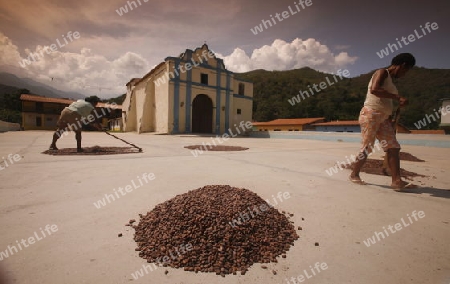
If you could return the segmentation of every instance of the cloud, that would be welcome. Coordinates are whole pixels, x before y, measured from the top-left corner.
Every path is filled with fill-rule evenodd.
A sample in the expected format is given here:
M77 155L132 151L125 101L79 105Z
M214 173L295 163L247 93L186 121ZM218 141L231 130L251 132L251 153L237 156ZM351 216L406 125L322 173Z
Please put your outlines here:
M231 71L236 72L245 72L257 69L274 70L285 70L296 69L304 67L309 67L316 70L329 73L334 72L340 68L344 68L349 65L355 63L357 57L349 56L347 52L341 52L336 55L325 45L316 40L311 38L304 40L297 38L290 43L277 38L271 45L265 45L257 49L254 49L250 57L241 48L236 48L230 55L226 56L218 53L217 56L224 59L225 66Z
M12 65L17 64L17 62L21 59L19 51L17 46L13 44L11 40L2 33L0 31L0 65Z
M29 77L61 90L77 92L89 95L119 95L126 92L125 84L133 77L142 77L150 71L154 63L150 64L148 60L138 53L127 51L108 56L85 47L78 47L71 50L64 47L50 53L49 45L39 45L32 49L27 49L21 54L18 47L6 36L0 32L0 66L11 66L22 71L21 76ZM227 69L236 72L244 72L256 69L277 70L287 70L301 68L306 66L324 72L333 72L354 63L357 59L344 52L334 55L328 47L313 39L302 40L297 38L290 43L279 39L275 40L271 45L265 45L254 50L250 56L241 48L235 48L231 54L227 56L217 53L218 57L223 58ZM77 45L76 40L66 46ZM29 64L24 63L28 58ZM30 54L34 54L34 61Z
M34 50L26 49L23 58L20 54L17 46L13 44L9 38L0 33L0 65L18 67L23 65L22 70L26 77L30 77L41 82L62 90L90 94L103 95L98 91L107 90L106 94L121 94L126 92L125 84L133 77L141 77L150 71L150 66L147 60L140 55L132 52L128 52L114 59L110 60L102 55L95 54L91 49L83 48L78 52L65 52L61 50L50 52L49 46L44 46L38 45ZM34 58L30 54L34 54Z

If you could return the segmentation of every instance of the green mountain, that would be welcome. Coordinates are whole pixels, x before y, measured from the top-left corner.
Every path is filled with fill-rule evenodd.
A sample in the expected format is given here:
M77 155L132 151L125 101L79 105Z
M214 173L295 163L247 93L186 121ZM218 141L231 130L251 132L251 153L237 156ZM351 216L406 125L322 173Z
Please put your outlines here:
M368 83L374 71L352 78L342 78L324 73L306 67L300 69L281 71L274 71L256 70L245 73L236 74L236 77L254 83L254 91L253 118L256 121L267 121L280 118L324 117L328 120L356 120L365 99ZM441 105L440 99L450 97L450 69L430 69L415 67L407 73L405 77L394 81L400 94L409 99L409 106L403 109L399 121L411 129L415 129L414 123L424 118L426 114L433 114ZM322 81L325 87L318 92L313 89L313 84L320 84ZM427 129L438 129L439 121L428 124ZM303 98L298 95L301 90L304 94ZM297 100L292 99L296 96ZM309 96L304 92L308 92Z
M237 73L236 77L254 83L253 120L258 121L266 121L283 118L324 117L328 120L356 120L365 99L368 83L374 71L352 78L341 78L331 74L323 73L307 67L299 69L282 71L255 70L245 73ZM425 118L425 114L432 115L441 105L440 99L450 98L450 69L431 69L416 67L407 73L405 77L395 81L400 94L408 98L410 103L402 112L400 122L411 129L415 129L414 123ZM20 115L21 107L19 98L21 93L30 91L0 84L0 120L15 122L20 122ZM109 99L103 101L122 103L125 95ZM438 120L427 125L424 129L437 129L440 121ZM313 84L321 84L325 84L323 89L318 92L313 89ZM304 93L303 98L298 95L300 91Z

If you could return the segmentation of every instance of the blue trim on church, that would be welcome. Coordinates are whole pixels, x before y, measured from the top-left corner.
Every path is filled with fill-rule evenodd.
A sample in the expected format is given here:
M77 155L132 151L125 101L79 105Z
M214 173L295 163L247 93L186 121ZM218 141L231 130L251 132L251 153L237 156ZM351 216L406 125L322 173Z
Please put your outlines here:
M174 97L173 116L173 128L172 133L174 134L179 133L179 100L180 84L180 80L179 76L177 76L171 80L175 81L174 82ZM175 64L174 66L175 70L178 69L179 64L181 60L175 60Z
M191 113L192 107L191 103L192 91L192 69L187 72L186 92L185 112L185 132L187 133L191 133Z
M231 78L230 74L227 74L226 81L226 94L225 119L225 131L226 133L229 128L230 112L230 101L231 89L230 91Z
M233 97L245 99L249 100L253 100L253 98L248 96L236 94L233 94Z
M230 91L231 93L231 89L228 89L223 87L207 85L196 82L190 82L192 86L198 86L202 87L207 88L218 90L225 91ZM181 83L185 83L185 84L189 83L188 81L184 80L177 80ZM174 78L169 78L169 82L171 81L175 81ZM247 97L250 98L252 97Z
M220 126L221 106L221 69L217 67L216 84L216 115L215 132L218 136L220 133Z

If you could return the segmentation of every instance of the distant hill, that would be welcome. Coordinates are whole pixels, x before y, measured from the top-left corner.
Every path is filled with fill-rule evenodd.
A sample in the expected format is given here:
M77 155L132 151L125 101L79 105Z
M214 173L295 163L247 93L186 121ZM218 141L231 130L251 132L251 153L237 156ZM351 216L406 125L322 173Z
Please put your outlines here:
M254 70L249 72L236 74L238 78L253 82L254 88L253 120L258 121L267 121L280 118L324 117L328 120L350 120L357 119L366 96L368 83L374 71L352 78L339 79L337 83L331 74L323 73L306 67L300 69L281 71ZM410 105L402 111L400 122L410 128L415 130L414 123L424 118L426 114L433 114L441 104L439 100L446 97L450 97L450 69L431 69L415 67L404 77L395 82L400 94L409 99ZM308 96L304 95L305 100L300 97L300 102L291 100L293 96L297 96L299 91L306 92L314 84L318 84L324 81L327 85L325 89L319 92L313 91L313 95ZM428 129L438 129L439 121L427 125ZM327 77L332 84L327 84Z
M117 97L104 100L102 101L106 102L113 103L113 102L119 105L123 105L122 104L126 97L126 94L124 94L117 96Z
M15 87L11 86L7 86L7 85L0 84L0 96L6 94L11 94L17 92L20 88Z
M15 75L8 73L4 72L0 72L0 95L14 92L10 88L14 87L17 89L28 89L31 93L48 97L62 98L66 98L79 99L87 97L82 94L74 92L67 92L56 89L43 83L37 82L32 79L28 78L20 78ZM9 91L7 88L10 87Z
M279 118L293 118L324 117L328 120L352 120L357 119L365 98L367 90L367 85L374 71L352 78L334 79L333 75L320 72L307 67L299 69L282 71L256 70L244 73L237 73L236 77L254 83L253 120L258 121L267 121ZM410 105L403 110L400 118L400 122L411 129L415 129L414 123L425 118L425 114L433 114L441 106L440 99L450 97L450 69L431 69L415 67L404 77L395 82L401 94L409 99ZM52 97L63 97L77 99L86 97L81 94L64 92L30 79L22 79L12 74L3 72L0 76L0 98L6 94L15 94L20 89L28 89L30 93ZM301 91L306 93L313 84L318 84L322 82L327 84L325 89L318 92L314 91L303 99L299 97L297 101L292 100ZM437 129L440 121L438 120L421 129ZM125 95L103 101L122 103ZM16 107L10 109L19 111Z

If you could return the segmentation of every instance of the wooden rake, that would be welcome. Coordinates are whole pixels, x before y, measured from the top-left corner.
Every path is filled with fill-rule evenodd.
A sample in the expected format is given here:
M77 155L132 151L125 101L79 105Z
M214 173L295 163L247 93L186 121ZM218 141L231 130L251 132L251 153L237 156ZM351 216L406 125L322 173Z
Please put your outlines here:
M128 142L123 139L120 138L112 134L105 130L104 131L105 133L117 139L122 141L127 144L139 150L139 152L142 152L143 151L142 148L139 147L134 144Z

